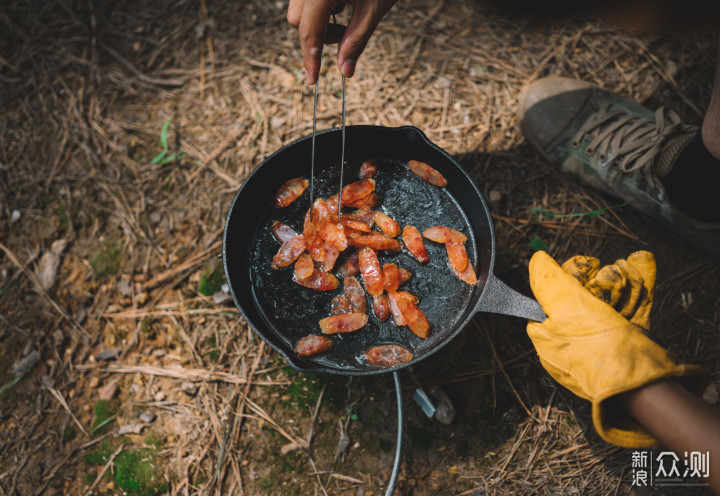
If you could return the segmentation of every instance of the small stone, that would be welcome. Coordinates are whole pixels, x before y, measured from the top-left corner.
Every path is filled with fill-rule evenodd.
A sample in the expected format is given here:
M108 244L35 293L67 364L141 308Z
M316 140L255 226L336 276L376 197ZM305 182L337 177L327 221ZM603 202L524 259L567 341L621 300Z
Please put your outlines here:
M714 405L718 402L718 391L715 383L711 382L706 388L703 395L703 399L709 404Z
M53 388L55 384L53 379L47 375L43 375L41 379L41 383L47 388Z
M152 351L152 356L157 357L155 358L160 358L166 355L167 353L167 351L165 349L159 348Z
M19 377L23 376L31 370L39 360L40 356L38 351L33 349L32 351L28 353L25 357L18 361L14 363L11 367L11 371L14 376Z
M97 360L102 361L108 361L117 359L119 352L115 347L110 349L101 351L97 355Z
M444 76L440 76L437 80L437 84L439 88L444 89L448 89L452 86L453 82L453 78L446 77Z
M21 218L21 212L17 210L13 210L11 213L10 219L11 223L13 223L17 221Z
M300 448L297 444L293 443L287 443L281 447L280 453L284 456L291 452L299 449Z
M156 393L154 397L156 402L157 401L159 402L164 400L165 398L165 396L164 392L160 391Z
M148 296L147 292L141 292L136 295L136 300L138 304L139 305L143 305L147 302L148 298Z
M106 489L111 491L114 490L114 483L113 481L109 481L106 485Z
M500 202L503 198L503 194L501 191L497 190L492 190L489 195L489 199L491 203L496 203Z
M129 434L140 434L144 428L144 424L136 423L126 424L119 427L117 435L119 436Z
M347 433L343 431L340 436L336 450L336 456L341 457L346 453L350 445L351 441Z
M133 383L130 387L131 393L134 397L135 396L139 395L142 389L140 385Z
M181 385L181 391L190 396L194 396L197 392L197 386L192 382L188 381L184 381Z
M154 413L150 412L144 412L139 415L140 420L146 423L151 423L156 419L156 415Z
M65 338L63 333L62 331L58 329L53 334L53 343L56 348L60 348L63 343Z
M124 296L130 296L132 293L132 287L131 282L129 278L123 278L116 283L116 288L119 293Z
M98 377L94 376L93 376L89 379L88 386L88 387L93 388L97 388L100 382Z
M41 258L37 268L36 275L42 288L48 290L54 285L57 273L60 263L60 256L67 244L67 240L61 239L52 243L51 248L44 253Z
M180 449L180 453L179 453L181 458L183 458L187 456L189 454L188 450L183 447L183 448Z
M228 304L232 302L232 297L228 294L221 291L217 291L213 296L213 300L214 304L219 305L223 305Z
M115 395L117 391L120 380L121 379L117 379L110 382L101 388L98 393L100 399L107 401L111 400Z

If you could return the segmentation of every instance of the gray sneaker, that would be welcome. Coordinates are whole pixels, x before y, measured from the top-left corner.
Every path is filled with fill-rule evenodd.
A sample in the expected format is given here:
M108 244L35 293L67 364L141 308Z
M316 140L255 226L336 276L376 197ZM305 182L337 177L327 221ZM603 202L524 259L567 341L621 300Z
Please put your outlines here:
M679 154L696 136L699 128L683 124L676 113L662 106L654 112L631 100L626 99L586 82L565 78L549 77L535 81L523 90L519 98L519 120L524 137L551 163L558 165L563 172L576 176L593 187L629 202L631 206L659 220L695 243L716 253L720 253L720 224L710 224L693 219L670 203L660 179L671 171Z

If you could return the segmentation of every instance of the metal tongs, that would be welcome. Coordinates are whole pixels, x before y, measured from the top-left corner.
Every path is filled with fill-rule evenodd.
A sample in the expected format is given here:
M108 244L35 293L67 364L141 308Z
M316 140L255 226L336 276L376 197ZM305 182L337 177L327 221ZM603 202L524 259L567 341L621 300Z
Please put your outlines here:
M342 200L343 174L345 163L345 132L346 110L346 87L345 76L341 74L342 82L342 104L341 145L340 180L338 198L338 223L341 215ZM313 118L312 133L311 158L310 201L310 218L313 222L314 190L315 162L315 140L316 134L317 112L319 77L319 73L315 83L314 94ZM340 37L340 33L335 15L343 10L345 5L341 3L332 11L332 19L339 48ZM323 38L323 45L324 47L328 27L331 25L327 24Z

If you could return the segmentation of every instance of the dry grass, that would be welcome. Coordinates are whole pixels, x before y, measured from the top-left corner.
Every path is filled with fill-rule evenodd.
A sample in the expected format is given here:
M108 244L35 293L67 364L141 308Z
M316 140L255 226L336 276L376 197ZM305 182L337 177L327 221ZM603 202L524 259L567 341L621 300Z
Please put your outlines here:
M286 24L284 2L70 2L6 2L0 8L0 311L4 385L13 379L9 367L35 348L41 360L0 399L0 492L4 494L83 494L90 486L107 495L120 492L102 473L114 474L123 451L143 444L142 435L124 435L101 467L89 467L82 458L136 419L139 412L155 412L157 419L138 428L165 436L155 455L169 494L380 494L389 472L392 453L371 447L372 440L393 439L394 407L387 378L348 381L330 377L306 379L287 369L248 329L234 308L199 293L198 282L218 254L225 213L232 196L249 172L269 153L311 131L312 89L303 83L297 34ZM597 18L543 20L515 15L472 1L401 1L381 24L348 87L348 124L415 125L470 170L491 204L499 245L496 273L516 289L528 293L526 270L532 239L539 236L558 259L586 252L610 261L642 247L656 251L660 263L655 328L681 358L707 366L718 380L719 282L718 262L625 206L599 216L548 218L531 214L534 207L564 215L587 212L619 203L568 180L540 160L524 142L516 126L517 95L527 83L551 73L588 80L652 106L670 105L689 123L699 124L708 101L715 61L716 36L706 32L634 33ZM453 426L432 425L409 400L412 382L405 379L409 429L398 494L627 494L630 453L604 444L592 433L586 404L556 387L537 363L521 321L482 314L444 353L407 373L423 384L442 384L459 410ZM319 129L338 126L340 102L332 47L320 77ZM95 406L103 388L117 380L109 435L92 433ZM57 239L67 241L53 285L44 288L36 276L42 257ZM160 129L169 120L168 150L184 155L168 165L150 163L161 150ZM362 442L336 457L338 416L346 416L340 427ZM116 348L119 363L97 363L98 352Z

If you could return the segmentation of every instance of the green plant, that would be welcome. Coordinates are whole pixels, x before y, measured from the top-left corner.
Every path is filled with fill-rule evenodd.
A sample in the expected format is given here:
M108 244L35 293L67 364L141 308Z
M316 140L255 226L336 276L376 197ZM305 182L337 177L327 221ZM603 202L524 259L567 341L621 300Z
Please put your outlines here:
M153 431L149 431L146 435L144 439L144 443L149 446L152 446L157 449L161 447L165 440L163 435Z
M208 266L203 273L200 278L198 289L200 293L206 296L211 296L220 290L221 286L225 283L225 276L223 267L219 262L215 261L208 265Z
M181 151L175 152L170 152L168 145L167 134L171 121L167 120L163 125L161 130L160 139L161 146L163 150L154 157L151 162L153 164L165 165L184 158L185 154Z
M531 241L529 245L529 247L535 251L547 251L548 248L546 242L541 238L537 236L535 236Z
M108 275L114 275L118 273L120 269L122 250L122 244L110 242L106 242L105 246L96 257L91 264L95 275L100 277Z
M106 478L112 479L118 488L125 494L135 496L153 496L163 493L167 490L167 486L158 473L156 463L156 450L153 446L146 448L132 448L124 449L118 453L114 460L114 471L106 473ZM85 463L95 466L104 466L121 443L128 441L121 438L117 439L105 438L96 449L84 456ZM91 473L85 477L91 483L95 478Z
M115 415L113 414L112 405L107 400L99 400L94 407L95 418L91 430L92 435L102 432L107 425L115 419Z

